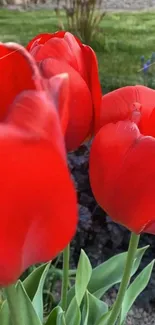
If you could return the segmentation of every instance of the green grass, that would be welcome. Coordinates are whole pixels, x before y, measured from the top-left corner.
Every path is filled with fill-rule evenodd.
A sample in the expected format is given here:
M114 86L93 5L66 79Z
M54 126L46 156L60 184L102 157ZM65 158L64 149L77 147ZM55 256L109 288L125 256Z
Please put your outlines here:
M155 12L142 12L140 13L108 13L103 20L100 26L100 33L98 33L98 39L93 39L92 46L96 51L98 57L101 82L106 89L114 89L123 85L141 83L144 81L138 73L140 66L140 56L143 55L148 59L154 50L155 52ZM35 34L42 32L53 32L57 30L57 21L55 13L50 10L45 10L26 12L0 10L0 27L1 35L0 39L2 42L11 41L21 42L24 46Z

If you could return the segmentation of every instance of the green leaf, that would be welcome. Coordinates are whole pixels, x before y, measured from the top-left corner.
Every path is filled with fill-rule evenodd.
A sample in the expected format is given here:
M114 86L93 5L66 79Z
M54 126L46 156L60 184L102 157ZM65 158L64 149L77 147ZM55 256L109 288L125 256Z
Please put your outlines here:
M110 316L111 312L112 311L108 311L107 313L102 316L101 317L97 322L95 325L107 325L107 322Z
M11 320L9 316L9 311L7 301L5 300L2 304L0 310L0 325L12 325L11 322Z
M19 296L18 299L20 302L20 307L19 307L22 311L23 320L23 324L39 325L43 325L42 324L34 308L30 299L27 294L21 281L18 281L16 288L17 294Z
M34 307L36 312L39 317L42 323L43 321L43 288L48 271L51 263L48 263L45 268L41 275L37 290L32 301ZM33 283L32 284L33 286Z
M81 314L80 309L77 302L76 297L74 297L71 302L67 310L65 320L66 320L66 324L69 325L80 325L81 321Z
M68 307L72 299L74 298L75 294L75 285L73 285L69 290L67 294L67 307Z
M83 303L82 318L82 325L88 325L89 308L89 302L88 291L86 291L86 292Z
M127 290L123 301L121 315L121 324L123 325L123 323L128 312L132 306L134 302L138 296L146 287L147 286L150 279L151 275L155 260L153 260L150 264L145 267L132 283Z
M42 292L43 286L48 270L50 266L50 263L46 263L38 267L23 281L23 285L29 298L33 301L33 304L41 320L43 319L43 309ZM8 305L6 300L5 300L2 305L0 311L0 324L9 325L11 325L11 323L9 315Z
M92 293L98 298L101 298L107 290L117 283L121 282L122 277L127 256L127 252L116 255L105 262L101 264L94 269L93 270L92 275L90 281L88 285L88 290ZM149 246L147 246L137 250L135 258L134 265L133 263L132 275L136 272L140 264L142 258L146 250Z
M67 325L65 319L65 317L64 312L60 314L58 314L58 317L56 325ZM67 324L70 325L70 323ZM51 325L53 325L52 323Z
M49 315L45 323L45 325L57 325L58 317L59 314L63 313L63 311L61 307L59 306L58 306L54 308Z
M77 302L80 307L80 305L82 300L84 296L89 282L91 277L92 272L92 268L89 260L87 256L83 250L81 250L81 252L78 264L76 276L75 283L75 293Z
M83 311L83 315L85 312L85 323L82 325L94 325L100 320L101 316L102 316L108 312L108 308L107 304L102 301L98 299L87 291L86 293L86 297L87 297L84 301Z
M47 264L43 264L35 269L23 282L24 287L30 299L33 300L34 297L38 289L39 284L42 276L46 267L51 263L45 263Z

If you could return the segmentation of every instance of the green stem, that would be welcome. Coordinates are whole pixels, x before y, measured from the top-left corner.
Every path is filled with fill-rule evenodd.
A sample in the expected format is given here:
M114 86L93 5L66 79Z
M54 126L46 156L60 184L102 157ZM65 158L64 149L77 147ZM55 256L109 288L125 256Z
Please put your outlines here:
M112 309L110 317L108 320L108 321L107 325L115 325L117 319L121 310L123 300L130 280L132 268L134 263L135 256L137 249L139 241L140 235L136 235L135 233L131 233L130 241L129 246L126 263L122 280L118 293L117 297Z
M67 303L67 296L69 281L69 265L70 249L70 245L69 245L64 249L63 254L63 272L62 285L61 302L61 306L64 311L66 311Z
M22 311L20 307L20 301L19 301L15 286L16 285L12 284L4 289L4 290L8 304L10 312L12 325L24 325L24 321L22 315Z

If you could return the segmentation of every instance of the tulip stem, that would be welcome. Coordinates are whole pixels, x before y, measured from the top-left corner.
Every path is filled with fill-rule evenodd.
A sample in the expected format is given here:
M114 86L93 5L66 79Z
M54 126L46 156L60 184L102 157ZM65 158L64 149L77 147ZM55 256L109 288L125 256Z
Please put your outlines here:
M130 241L129 246L126 263L123 275L122 282L121 282L117 297L115 302L112 308L111 314L108 320L108 321L107 325L115 325L121 310L122 304L128 285L130 281L131 273L135 258L135 256L137 249L140 237L140 235L136 235L135 233L131 233Z
M4 290L8 304L10 312L11 320L12 325L20 325L24 324L24 320L22 316L23 311L21 310L20 306L20 302L18 298L18 296L16 290L15 284L12 284L4 289Z
M63 271L62 284L61 301L61 306L64 311L66 311L67 303L67 296L69 281L69 266L70 250L70 245L69 245L64 249L63 254Z

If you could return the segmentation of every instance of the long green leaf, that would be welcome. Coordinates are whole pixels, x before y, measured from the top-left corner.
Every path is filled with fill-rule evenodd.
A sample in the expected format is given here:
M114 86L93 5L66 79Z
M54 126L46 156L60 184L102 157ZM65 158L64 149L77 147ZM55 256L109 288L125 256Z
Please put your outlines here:
M43 264L35 269L23 282L24 287L30 299L33 300L34 297L38 289L39 284L42 276L44 272L44 271L49 263L45 263L47 264Z
M98 298L101 298L106 291L114 285L120 282L122 278L125 264L127 256L127 252L116 255L108 260L102 264L101 264L94 269L93 270L92 275L90 281L88 285L88 290L92 293ZM140 264L142 258L146 250L149 246L147 246L137 250L133 267L132 271L132 275L136 272Z
M11 322L10 316L9 313L8 305L6 300L5 300L2 305L0 311L0 325L12 325Z
M87 256L83 250L81 250L81 252L78 264L76 276L75 285L75 293L77 302L80 307L80 305L82 300L84 296L89 282L91 277L92 272L92 268L89 260Z
M54 308L49 315L45 323L45 325L57 325L58 319L58 315L62 313L63 313L63 311L61 307L59 306L58 306Z
M123 275L124 266L126 261L127 256L127 252L116 255L105 262L93 269L89 284L88 283L88 288L89 292L93 294L99 299L115 284L120 283ZM136 254L134 263L132 271L133 276L136 272L140 264L142 258L147 249L148 249L149 245L138 249ZM69 305L75 294L75 286L72 286L68 293L67 300Z
M155 260L153 260L150 264L145 267L132 283L127 290L123 301L121 315L121 324L123 325L123 323L128 312L132 306L134 302L139 295L146 287L150 279L151 275Z
M77 302L76 297L74 297L71 302L67 310L65 318L66 322L67 325L80 325L81 321L81 314L80 309Z
M88 321L88 325L94 325L98 322L100 318L108 312L108 308L107 304L102 301L98 299L94 296L88 292L89 306L89 312Z
M46 277L51 263L48 263L45 268L40 278L40 279L37 290L33 298L32 302L36 312L39 317L42 323L43 321L43 289ZM33 282L32 285L33 287Z
M31 301L27 294L21 281L18 281L16 288L17 293L18 297L19 302L20 300L20 305L19 307L22 311L23 320L23 324L28 325L26 324L37 325L42 325L42 324L39 318L36 313Z

